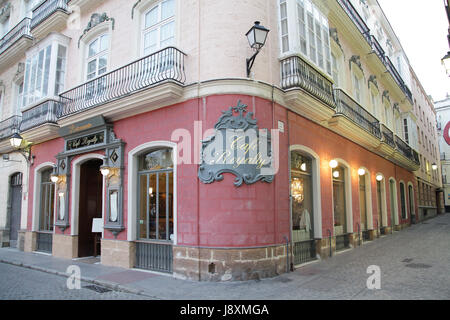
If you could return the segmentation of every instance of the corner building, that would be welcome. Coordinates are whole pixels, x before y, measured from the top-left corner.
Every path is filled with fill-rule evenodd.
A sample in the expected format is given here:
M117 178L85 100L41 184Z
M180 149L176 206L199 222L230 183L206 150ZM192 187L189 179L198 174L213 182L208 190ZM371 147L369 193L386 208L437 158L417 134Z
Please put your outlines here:
M170 273L179 278L207 281L243 280L272 277L313 260L329 258L337 252L407 227L417 212L417 186L414 172L420 168L419 155L414 146L415 118L410 116L413 109L413 97L408 87L409 69L406 56L376 1L311 1L307 0L203 1L194 0L132 1L48 1L36 2L29 11L29 25L15 38L3 36L10 46L0 55L0 73L5 85L3 105L5 133L0 144L1 152L12 157L19 152L10 146L9 137L18 132L31 146L31 156L23 158L18 172L28 177L27 185L22 184L21 224L16 227L19 248L29 252L38 251L69 259L100 255L102 264ZM236 185L236 175L227 172L207 184L199 179L199 154L204 155L201 141L207 140L216 124L228 116L279 134L272 137L272 146L278 146L278 170L271 180ZM254 53L244 35L258 21L271 31L247 78L245 61ZM1 217L3 242L8 244L13 211L5 209ZM18 183L2 170L3 185L8 185L11 194ZM25 4L20 1L5 1L14 13ZM18 128L9 123L11 114L19 122ZM22 21L11 14L10 26Z

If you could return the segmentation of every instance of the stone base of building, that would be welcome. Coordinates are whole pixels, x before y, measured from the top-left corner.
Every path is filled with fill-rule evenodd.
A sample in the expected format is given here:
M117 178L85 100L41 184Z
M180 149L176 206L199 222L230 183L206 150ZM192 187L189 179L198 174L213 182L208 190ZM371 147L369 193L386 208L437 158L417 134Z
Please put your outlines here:
M133 268L135 265L136 250L136 246L134 242L122 241L106 239L101 239L101 264L103 265L116 267L127 268Z
M4 247L8 247L10 246L9 237L9 230L3 229L1 229L0 232L0 248Z
M199 281L242 281L274 277L287 271L286 250L286 246L278 246L243 249L232 249L198 248L173 246L173 275L177 278L194 280Z
M78 257L78 236L63 235L59 234L53 234L53 242L52 255L55 257L67 259L72 259Z
M24 237L24 251L27 252L32 252L36 251L37 245L37 233L35 232L30 231L26 231Z
M18 233L17 249L21 250L19 251L24 251L25 247L25 244L26 230L19 230Z
M331 247L331 255L334 251L335 253L336 244L335 237L331 237L331 244L330 242L330 238L318 239L316 241L316 252L320 259L326 259L330 257L330 245Z

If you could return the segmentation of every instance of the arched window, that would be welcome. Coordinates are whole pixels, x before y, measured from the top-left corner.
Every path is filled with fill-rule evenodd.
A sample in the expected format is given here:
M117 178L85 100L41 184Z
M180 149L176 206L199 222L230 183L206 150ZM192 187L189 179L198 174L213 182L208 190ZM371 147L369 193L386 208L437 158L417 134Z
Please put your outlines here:
M347 226L346 215L347 209L345 187L345 167L340 166L333 170L333 193L334 215L334 233L336 237L343 234L348 233Z
M138 207L137 236L138 240L149 240L172 241L174 230L174 217L173 213L174 199L174 177L173 150L170 148L161 148L152 150L140 155L138 159Z
M414 190L412 185L409 185L408 188L409 206L411 217L412 222L415 223L415 211L414 194Z
M53 231L54 225L54 206L55 186L53 182L52 183L49 176L53 173L51 168L41 172L40 198L39 211L39 231Z
M144 56L148 55L158 50L175 44L175 0L164 0L166 1L161 1L144 13L142 29L142 52Z

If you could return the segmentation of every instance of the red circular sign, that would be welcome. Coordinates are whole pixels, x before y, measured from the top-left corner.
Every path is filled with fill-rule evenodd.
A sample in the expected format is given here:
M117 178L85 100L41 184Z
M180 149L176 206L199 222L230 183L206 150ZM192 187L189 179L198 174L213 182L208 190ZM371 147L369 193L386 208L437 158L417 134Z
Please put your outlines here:
M450 138L449 133L450 127L450 123L449 121L445 127L444 132L444 138L448 145L450 145Z

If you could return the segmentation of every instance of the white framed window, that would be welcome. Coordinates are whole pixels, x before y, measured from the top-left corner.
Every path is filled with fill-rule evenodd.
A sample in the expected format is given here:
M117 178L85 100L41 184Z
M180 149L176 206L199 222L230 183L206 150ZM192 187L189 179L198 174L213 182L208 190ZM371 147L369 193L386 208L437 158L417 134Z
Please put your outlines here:
M306 59L332 77L332 63L329 32L329 26L327 17L309 0L279 0L280 44L281 54L301 53Z
M331 56L332 62L332 76L336 87L339 87L340 83L339 78L339 71L338 58L332 52Z
M2 18L2 19L0 22L0 38L3 38L9 31L10 20L10 16L9 14Z
M25 71L23 81L23 88L22 92L17 92L17 97L22 101L17 101L18 108L23 108L40 100L49 97L56 97L64 88L64 80L65 76L67 47L70 39L64 36L55 34L51 36L43 43L31 49L27 53L27 58L25 64ZM18 91L21 90L19 85ZM21 84L17 81L17 85Z
M372 114L376 116L379 120L380 119L379 114L378 115L379 111L377 100L377 94L372 90L370 90L370 94L372 110Z
M175 44L175 0L164 0L154 6L143 14L142 39L142 50L141 54L144 56L148 55L158 50Z
M86 72L86 79L90 80L105 73L106 73L108 67L109 45L109 34L107 33L99 36L90 42L87 47L88 53L87 51Z

